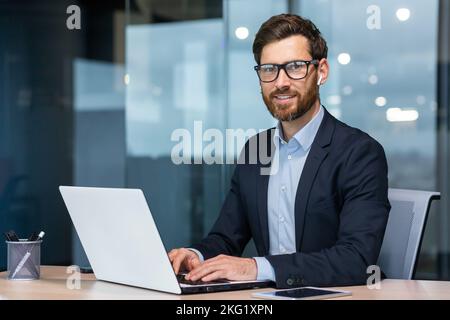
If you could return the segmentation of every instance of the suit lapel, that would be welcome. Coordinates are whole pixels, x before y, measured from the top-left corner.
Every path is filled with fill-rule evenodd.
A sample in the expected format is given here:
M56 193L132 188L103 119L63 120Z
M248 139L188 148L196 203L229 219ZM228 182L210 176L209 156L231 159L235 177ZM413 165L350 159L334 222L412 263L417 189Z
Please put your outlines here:
M296 247L297 251L300 251L301 247L304 228L305 215L309 197L312 186L318 171L322 163L328 154L328 147L331 142L331 139L334 131L335 121L333 117L325 110L324 117L313 143L302 172L297 189L295 203L295 221Z
M258 213L260 224L260 229L262 234L264 246L264 255L269 253L269 240L268 217L268 210L267 205L268 191L269 175L261 175L258 171L257 176L258 176L257 181L257 199Z

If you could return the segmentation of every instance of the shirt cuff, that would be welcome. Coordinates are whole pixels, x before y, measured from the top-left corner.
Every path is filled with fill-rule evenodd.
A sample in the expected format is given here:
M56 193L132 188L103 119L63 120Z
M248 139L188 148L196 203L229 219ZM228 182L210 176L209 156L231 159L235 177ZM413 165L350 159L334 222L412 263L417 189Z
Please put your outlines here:
M204 257L203 256L200 252L200 251L197 250L192 248L186 248L191 251L192 251L198 255L200 262L203 262L204 261Z
M273 268L269 261L266 258L262 257L254 257L252 258L256 261L257 267L257 280L270 280L275 282L275 273Z

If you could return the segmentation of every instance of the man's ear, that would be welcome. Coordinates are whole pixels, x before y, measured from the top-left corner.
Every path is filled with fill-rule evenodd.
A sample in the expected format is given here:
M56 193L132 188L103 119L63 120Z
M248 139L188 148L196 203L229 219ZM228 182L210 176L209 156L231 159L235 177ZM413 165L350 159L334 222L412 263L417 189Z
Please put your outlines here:
M318 80L317 85L321 85L325 83L327 81L329 73L329 66L328 62L326 58L322 58L319 62L318 69Z

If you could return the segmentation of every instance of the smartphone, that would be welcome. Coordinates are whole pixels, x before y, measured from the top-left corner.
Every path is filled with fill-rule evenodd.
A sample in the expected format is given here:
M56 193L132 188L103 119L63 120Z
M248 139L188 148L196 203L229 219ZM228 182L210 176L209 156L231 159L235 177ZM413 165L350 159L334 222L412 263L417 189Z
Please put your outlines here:
M300 288L273 291L269 292L263 292L253 293L252 296L258 298L268 299L287 300L306 300L325 299L337 297L353 295L350 291L346 291L329 289L325 289L314 287L302 287Z

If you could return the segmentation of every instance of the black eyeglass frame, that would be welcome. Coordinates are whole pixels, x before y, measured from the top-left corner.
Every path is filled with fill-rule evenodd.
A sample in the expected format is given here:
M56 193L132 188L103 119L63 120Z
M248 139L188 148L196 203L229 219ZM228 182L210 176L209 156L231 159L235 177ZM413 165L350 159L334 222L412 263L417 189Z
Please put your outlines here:
M309 69L309 65L319 65L319 60L315 59L311 59L313 60L298 60L290 61L284 64L273 64L273 63L258 65L254 66L254 70L255 70L261 82L268 83L275 81L278 77L281 69L283 69L288 77L293 80L300 80L304 78L308 75ZM289 74L286 69L286 66L292 63L296 63L297 62L301 62L306 64L306 72L304 76L299 78L295 78L289 75ZM264 65L276 66L277 68L277 73L274 79L269 81L265 81L261 79L259 72L262 66L266 66Z

